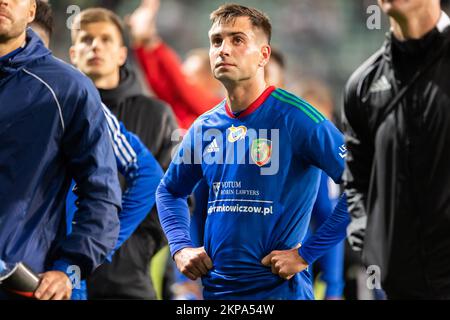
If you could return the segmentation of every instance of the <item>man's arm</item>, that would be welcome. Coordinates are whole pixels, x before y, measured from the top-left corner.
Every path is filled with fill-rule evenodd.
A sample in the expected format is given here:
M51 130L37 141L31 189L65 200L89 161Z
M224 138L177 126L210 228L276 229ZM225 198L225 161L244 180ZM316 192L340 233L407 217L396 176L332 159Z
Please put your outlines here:
M61 98L64 106L63 115L66 125L64 129L61 146L62 162L68 166L68 171L77 183L79 203L77 214L77 221L73 225L71 234L64 236L67 230L60 230L61 239L53 248L50 258L53 262L48 272L42 273L39 286L34 294L37 299L46 300L70 299L72 288L69 276L70 268L79 268L81 278L84 278L103 262L109 252L113 249L118 237L119 227L118 210L120 210L120 197L121 193L117 173L117 168L98 92L90 82L86 84L74 78L74 88Z
M338 184L341 183L341 179L344 168L344 159L346 155L343 135L339 131L331 122L323 117L316 122L305 116L305 114L300 112L291 115L287 125L294 151L298 157L308 164L321 169ZM339 242L345 238L345 229L349 222L345 193L340 199L333 212L321 227L301 247L288 250L272 252L261 261L267 266L269 262L272 267L272 271L285 279L290 279L294 274L303 270L310 264Z
M342 299L343 295L343 291L345 283L344 278L344 251L345 243L342 241L328 251L320 258L316 262L322 271L321 279L326 283L326 288L325 299L329 300ZM332 213L335 206L339 199L340 188L322 171L321 183L316 201L312 213L312 222L315 226L314 230L318 230L320 227Z
M201 166L197 161L195 155L196 151L202 154L200 150L195 150L195 141L193 138L195 130L195 124L185 137L176 155L157 190L156 197L158 212L162 227L168 240L171 254L175 261L178 269L185 275L193 280L206 274L208 270L212 268L212 264L211 260L207 255L203 247L198 248L194 248L190 236L190 215L187 201L187 197L192 191L194 187L202 177L202 171Z
M350 221L347 209L347 200L344 192L333 212L321 227L303 244L289 250L278 250L272 252L263 259L261 264L272 267L272 272L287 280L291 279L295 274L302 271L314 262L333 247L344 239L346 235L346 229Z
M116 245L119 229L119 223L118 212L121 207L121 192L118 178L116 162L107 126L106 120L98 93L94 87L89 85L68 100L74 107L66 111L67 125L63 141L63 151L69 167L69 171L77 185L75 192L78 198L78 209L75 216L71 234L67 235L57 246L53 259L56 260L53 268L62 271L69 265L77 265L81 270L81 275L83 279L103 262L108 254Z

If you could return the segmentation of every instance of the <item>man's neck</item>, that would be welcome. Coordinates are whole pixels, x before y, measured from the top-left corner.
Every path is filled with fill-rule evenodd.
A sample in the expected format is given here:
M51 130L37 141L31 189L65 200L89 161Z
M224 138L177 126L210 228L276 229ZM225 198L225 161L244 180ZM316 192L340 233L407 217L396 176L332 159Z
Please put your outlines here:
M6 56L8 54L12 52L20 47L25 43L26 37L26 33L24 32L18 37L9 40L4 43L0 43L0 57Z
M254 101L258 99L267 87L267 85L264 80L264 76L261 80L243 83L241 83L235 86L227 86L227 102L230 108L233 113L241 112L247 109Z
M390 22L393 34L398 40L403 41L414 39L419 39L432 30L437 24L441 15L441 11L439 7L427 7L427 6L419 10L412 15L411 16L390 18Z
M117 88L119 84L120 80L120 72L118 71L110 75L96 78L92 78L93 81L97 89L109 90Z

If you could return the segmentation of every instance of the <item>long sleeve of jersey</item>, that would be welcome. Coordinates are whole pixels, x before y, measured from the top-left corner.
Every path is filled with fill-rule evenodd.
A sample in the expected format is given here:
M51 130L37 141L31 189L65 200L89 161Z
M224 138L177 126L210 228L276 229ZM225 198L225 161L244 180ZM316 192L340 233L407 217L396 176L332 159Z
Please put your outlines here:
M143 47L139 47L135 48L135 53L144 73L149 85L157 96L162 100L171 105L181 128L189 128L196 118L219 103L222 99L210 93L207 88L203 88L190 84L185 75L183 74L180 60L176 53L168 46L162 42L153 49L147 49Z
M338 184L341 184L345 163L346 151L343 134L335 127L333 123L326 119L319 113L315 111L314 115L318 121L315 123L311 121L303 123L294 118L289 120L291 137L296 150L297 155L302 158L305 163L321 169ZM310 264L334 246L340 241L344 239L346 234L346 228L349 222L349 218L347 209L346 196L342 195L333 212L330 216L314 234L309 238L306 241L299 250L299 254Z
M202 169L195 156L193 133L195 130L195 124L185 136L178 150L176 155L158 188L156 198L158 212L161 224L168 240L170 249L172 256L178 251L186 247L191 247L192 243L190 235L190 214L186 199L191 193L195 186L202 177Z
M316 262L320 267L322 273L321 278L326 284L326 289L325 298L337 298L342 297L345 284L344 277L344 250L345 244L343 240L329 250L321 257ZM332 182L330 178L326 174L322 172L321 177L321 181L317 198L312 213L312 225L314 226L314 230L318 230L322 224L326 221L328 217L332 215L334 208L339 199L340 191L338 186Z
M341 195L341 196L332 214L312 236L306 240L306 241L299 249L299 254L308 264L312 264L316 260L345 238L346 234L346 229L350 221L350 218L347 209L347 199L345 193Z

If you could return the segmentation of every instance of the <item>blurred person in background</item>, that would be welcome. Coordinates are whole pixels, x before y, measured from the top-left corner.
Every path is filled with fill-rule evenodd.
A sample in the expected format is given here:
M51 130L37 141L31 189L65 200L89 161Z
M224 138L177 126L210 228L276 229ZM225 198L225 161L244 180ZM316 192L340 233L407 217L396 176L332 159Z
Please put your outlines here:
M350 78L345 88L344 123L348 153L344 180L352 222L348 229L349 240L355 250L361 250L364 264L377 268L375 283L381 283L389 299L450 299L450 129L450 97L448 93L450 86L450 19L441 9L439 0L378 0L379 6L389 18L391 29L382 48L358 68Z
M176 53L160 38L156 24L156 18L160 5L159 0L143 0L140 6L134 11L129 20L130 32L136 57L141 66L149 85L154 93L161 99L167 102L172 108L177 118L180 128L188 129L196 118L222 101L223 93L221 85L210 73L208 51L204 49L197 49L190 52L183 64Z
M171 139L171 134L177 127L174 117L170 109L161 102L144 95L134 73L125 66L127 55L127 49L124 43L124 31L121 20L111 11L100 8L92 8L82 11L76 18L73 24L81 26L79 30L72 28L72 46L70 50L70 54L73 64L90 77L99 91L103 101L126 127L137 135L160 163L161 167L165 170L171 158L171 153L174 143ZM166 240L161 230L156 212L152 210L131 236L116 252L112 259L112 263L101 265L88 280L88 299L107 299L111 298L134 299L155 299L156 295L149 272L150 262L155 253L166 244Z

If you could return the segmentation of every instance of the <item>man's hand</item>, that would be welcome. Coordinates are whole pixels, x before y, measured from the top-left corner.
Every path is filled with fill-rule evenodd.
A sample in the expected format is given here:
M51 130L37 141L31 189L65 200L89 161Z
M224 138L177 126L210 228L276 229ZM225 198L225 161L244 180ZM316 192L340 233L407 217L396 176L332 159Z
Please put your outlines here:
M158 0L142 0L140 5L130 16L125 19L130 29L132 40L135 45L150 45L159 40L157 33L156 23L156 19L157 13L159 9L160 1Z
M50 271L40 275L41 277L40 283L38 288L33 295L39 300L70 300L72 291L72 286L71 282L69 278L65 273L58 271Z
M198 248L185 248L179 251L174 255L174 259L179 270L183 274L193 281L200 277L207 274L208 270L209 270L213 267L212 262L210 258L207 254L203 247Z
M286 280L290 280L295 274L301 272L309 266L306 262L298 253L298 248L301 246L299 245L293 249L287 250L277 250L273 251L262 259L261 263L267 267L271 267L272 273L278 275L282 278Z

